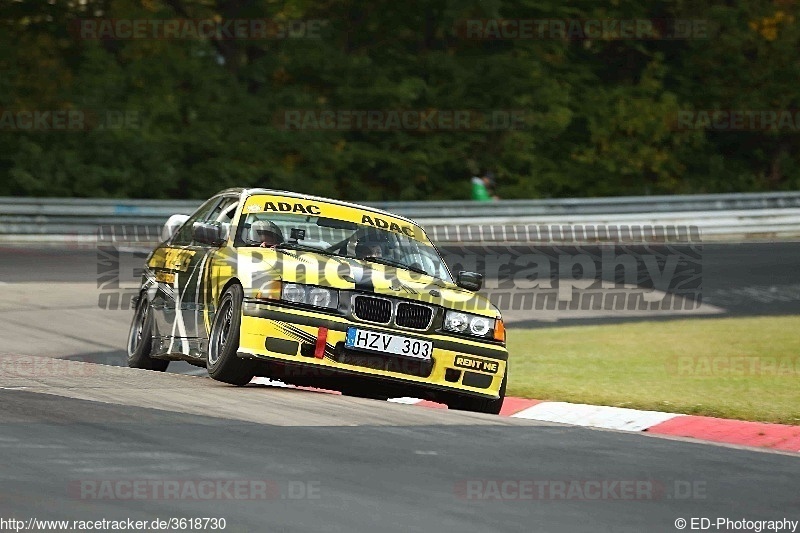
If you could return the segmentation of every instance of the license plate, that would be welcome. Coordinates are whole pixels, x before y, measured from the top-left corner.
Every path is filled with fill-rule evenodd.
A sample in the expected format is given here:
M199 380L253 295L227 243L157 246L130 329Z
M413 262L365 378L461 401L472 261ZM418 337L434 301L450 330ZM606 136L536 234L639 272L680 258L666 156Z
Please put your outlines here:
M432 342L400 336L350 327L347 331L345 346L348 348L378 352L430 360L432 353Z

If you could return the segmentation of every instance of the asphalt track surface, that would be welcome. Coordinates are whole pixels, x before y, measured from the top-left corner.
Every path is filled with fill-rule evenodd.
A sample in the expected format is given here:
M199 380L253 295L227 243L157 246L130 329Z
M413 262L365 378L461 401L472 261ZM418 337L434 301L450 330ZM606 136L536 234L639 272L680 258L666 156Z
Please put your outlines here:
M461 532L514 531L614 532L675 531L675 519L697 517L767 520L798 517L798 481L800 462L793 456L706 445L624 433L510 421L496 426L485 417L297 391L305 408L317 415L317 425L301 425L302 420L287 418L282 425L280 411L271 412L271 422L255 422L60 397L21 390L0 390L2 438L0 517L85 520L133 518L143 520L173 517L225 517L231 531L446 531ZM116 488L112 498L96 488L85 493L82 484L134 480L190 483L201 480L264 480L278 491L265 498L226 499L223 491L211 493L219 499L196 501L189 496L178 499L149 498L137 501ZM244 410L243 391L226 388L217 395ZM518 481L539 482L545 489L518 497ZM644 490L625 495L618 487L631 482L645 483ZM501 493L493 490L487 479L511 482ZM569 498L555 489L560 484L576 487ZM591 482L609 487L604 494L590 491ZM350 417L364 415L366 423L350 426ZM260 396L275 396L288 392L263 389ZM177 387L160 395L192 391ZM145 388L138 403L149 404ZM382 417L379 424L368 422L370 415Z
M800 462L798 456L633 434L437 410L296 390L253 386L232 388L201 377L156 373L65 361L67 366L12 367L2 353L118 364L131 312L98 309L95 251L23 248L0 250L0 368L0 442L0 518L85 520L225 517L228 531L563 531L571 532L676 531L674 520L706 517L757 520L800 519ZM800 297L794 296L800 257L800 244L705 245L703 272L704 294L726 296L725 315L796 314L800 309ZM267 499L229 498L223 491L210 500L86 496L74 487L82 482L127 482L135 479L190 484L205 480L266 480L279 491ZM619 485L636 481L654 489L633 496L622 494ZM611 488L598 498L579 496L597 483ZM515 495L521 481L524 487L535 481L543 491ZM202 374L202 370L172 364L172 371ZM507 482L505 494L496 492L490 481ZM556 489L566 486L577 489L568 497Z

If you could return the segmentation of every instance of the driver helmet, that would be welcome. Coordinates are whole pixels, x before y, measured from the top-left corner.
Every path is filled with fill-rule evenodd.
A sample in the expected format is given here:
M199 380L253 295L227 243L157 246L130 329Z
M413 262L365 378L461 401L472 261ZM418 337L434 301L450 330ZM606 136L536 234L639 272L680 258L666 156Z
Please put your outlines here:
M357 258L372 257L380 257L384 255L381 243L371 240L369 241L358 241L355 248L355 254Z
M253 241L262 243L268 246L273 246L282 243L284 239L280 228L272 222L267 220L260 220L252 223L250 230Z

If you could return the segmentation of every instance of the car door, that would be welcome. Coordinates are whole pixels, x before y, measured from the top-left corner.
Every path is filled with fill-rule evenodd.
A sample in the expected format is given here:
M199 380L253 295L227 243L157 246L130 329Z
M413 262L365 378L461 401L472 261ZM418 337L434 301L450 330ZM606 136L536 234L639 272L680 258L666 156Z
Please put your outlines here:
M181 246L177 262L183 270L175 279L178 312L170 335L171 339L172 351L177 351L194 358L203 358L207 333L203 321L205 285L208 283L206 273L211 265L212 256L220 247L199 242L193 237L193 232L189 230L180 242ZM223 225L229 224L233 213L238 205L239 195L225 195L220 197L213 207L194 222L215 222Z
M151 301L154 319L155 335L158 341L154 347L154 353L172 353L179 352L189 355L190 349L186 340L192 337L193 332L186 329L186 319L192 315L187 306L186 294L198 265L195 256L203 249L195 244L192 229L195 222L206 220L223 198L216 196L206 202L192 214L188 220L178 229L173 237L155 250L148 265L154 272L157 283L157 287Z
M213 282L210 275L215 260L221 260L216 256L221 247L193 241L187 248L191 252L191 256L188 260L187 274L182 277L183 282L179 283L183 314L183 329L177 330L190 339L188 343L192 349L192 356L203 357L205 350L205 344L208 334L204 315L207 305L214 305L209 302L208 294L210 290L209 284ZM225 234L230 235L233 216L239 203L239 195L227 195L222 197L212 210L208 213L202 221L218 223L225 228Z

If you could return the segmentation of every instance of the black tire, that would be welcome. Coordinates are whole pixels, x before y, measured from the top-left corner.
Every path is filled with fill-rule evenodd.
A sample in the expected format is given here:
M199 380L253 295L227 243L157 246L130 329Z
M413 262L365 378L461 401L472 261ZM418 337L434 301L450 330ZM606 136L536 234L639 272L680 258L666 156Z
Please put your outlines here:
M143 294L137 304L129 334L127 350L128 355L127 360L128 367L164 372L169 364L169 360L151 358L150 356L152 349L152 331L153 319L149 302Z
M449 409L461 410L481 413L492 414L496 415L500 413L504 400L506 390L507 378L507 370L504 375L500 390L498 399L487 399L463 396L457 396L446 402Z
M236 284L229 287L222 296L212 326L210 335L206 363L209 374L213 379L234 385L241 386L245 385L251 381L255 375L255 364L251 361L237 356L240 338L240 331L243 294L243 290L240 285Z

